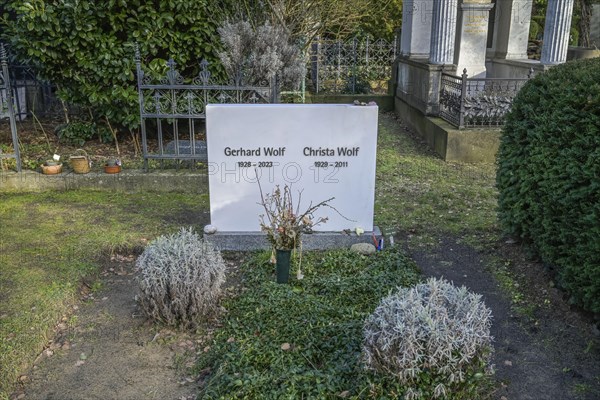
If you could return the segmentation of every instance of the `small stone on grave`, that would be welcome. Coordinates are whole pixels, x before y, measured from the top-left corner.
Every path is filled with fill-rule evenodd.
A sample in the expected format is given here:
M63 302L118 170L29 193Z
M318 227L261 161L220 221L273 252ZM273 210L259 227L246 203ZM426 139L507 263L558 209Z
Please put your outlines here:
M375 254L376 253L376 249L374 245L369 243L356 243L351 246L350 250L353 252L360 254L367 255Z
M217 232L217 227L213 225L206 225L204 228L204 233L207 234L213 234Z

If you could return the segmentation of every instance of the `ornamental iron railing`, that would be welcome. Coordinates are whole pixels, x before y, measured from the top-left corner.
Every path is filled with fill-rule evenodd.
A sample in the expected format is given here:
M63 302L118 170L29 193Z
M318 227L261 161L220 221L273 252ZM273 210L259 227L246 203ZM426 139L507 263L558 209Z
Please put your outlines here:
M478 127L495 127L504 125L506 114L510 111L514 97L532 76L533 70L531 68L527 78L468 78L467 71L465 68L461 77L442 72L439 103L439 116L459 129Z
M13 95L13 88L11 84L10 76L8 68L8 60L7 53L3 44L0 44L0 63L1 67L0 74L0 115L8 117L10 126L13 149L13 153L4 153L0 147L0 159L14 158L16 162L16 168L18 172L21 172L21 162L18 139L15 114L15 105Z
M40 119L42 118L61 119L68 121L69 117L82 115L84 112L81 107L77 107L59 99L57 94L58 88L55 84L41 77L40 76L37 69L31 65L21 64L12 53L8 45L4 45L6 53L6 59L10 81L12 88L13 108L17 121L22 122L29 117ZM7 113L0 113L0 118L7 118Z
M44 79L40 78L35 68L28 65L16 64L9 63L9 72L11 76L15 106L15 112L17 120L21 122L30 116L37 118L48 118L68 120L72 116L78 116L84 114L81 108L60 100L57 94L58 89L56 85Z
M243 76L236 76L225 84L221 84L214 78L209 69L209 62L203 59L199 64L199 74L195 77L186 80L176 68L176 63L172 58L166 63L167 71L163 77L156 79L144 73L139 50L136 46L135 58L137 75L144 169L148 170L148 159L177 160L207 161L206 145L202 125L206 117L206 105L213 103L268 103L277 101L276 82L263 82L257 86L243 85ZM153 129L157 140L155 152L149 151L149 135Z
M397 40L389 41L382 39L373 40L368 37L362 38L356 37L346 41L337 41L318 38L311 43L310 50L310 77L313 91L318 94L324 92L349 94L386 92L388 81L391 77L392 71L392 66L397 54Z

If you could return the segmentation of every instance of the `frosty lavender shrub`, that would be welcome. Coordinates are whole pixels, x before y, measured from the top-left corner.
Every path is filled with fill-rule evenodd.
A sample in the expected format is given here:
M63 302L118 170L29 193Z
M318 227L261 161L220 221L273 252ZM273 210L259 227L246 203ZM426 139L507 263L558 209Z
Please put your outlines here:
M283 87L291 89L297 89L305 73L305 63L297 46L291 44L290 37L283 28L266 23L254 29L248 21L240 21L234 23L228 22L218 29L224 50L218 54L222 64L231 78L242 77L243 83L253 85L268 82L277 75Z
M148 316L165 324L179 326L186 328L194 326L203 318L215 311L224 278L226 267L219 251L203 239L190 228L182 228L178 233L166 236L162 236L150 243L136 261L136 266L139 271L139 276L138 280L141 288L140 305Z
M367 368L395 376L406 389L405 399L444 398L451 394L462 393L471 399L477 388L477 380L486 374L491 373L490 360L492 350L490 333L491 312L481 300L481 296L469 292L464 286L459 288L446 281L432 278L412 288L401 288L395 293L383 299L372 315L367 318L364 327L363 358Z

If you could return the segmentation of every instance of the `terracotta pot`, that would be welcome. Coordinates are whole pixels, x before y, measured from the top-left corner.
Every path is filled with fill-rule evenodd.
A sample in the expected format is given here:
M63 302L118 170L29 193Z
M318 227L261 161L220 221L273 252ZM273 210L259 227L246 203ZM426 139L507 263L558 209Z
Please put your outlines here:
M117 165L105 165L104 168L105 173L110 174L116 174L121 172L121 166Z
M58 174L62 172L62 163L55 164L53 163L55 165L43 165L41 166L43 174L48 175L53 175Z

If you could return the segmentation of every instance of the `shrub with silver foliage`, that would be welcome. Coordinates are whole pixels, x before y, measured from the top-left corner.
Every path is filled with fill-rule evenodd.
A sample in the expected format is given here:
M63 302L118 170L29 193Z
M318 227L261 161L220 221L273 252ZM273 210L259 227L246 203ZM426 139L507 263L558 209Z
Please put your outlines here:
M471 293L463 286L459 288L444 280L431 278L426 283L410 288L399 288L397 292L383 299L372 315L367 318L364 328L363 357L367 368L396 376L407 389L405 395L406 399L429 398L443 398L452 393L473 389L472 385L466 385L486 373L491 373L490 359L492 351L490 331L491 321L491 312L482 301L480 295Z
M272 25L267 22L254 29L248 21L233 22L228 22L218 29L224 50L218 53L220 60L231 78L242 77L245 84L262 84L267 83L277 75L283 88L297 89L305 73L305 64L298 47L292 44L289 36L282 27Z
M186 328L195 326L199 320L215 311L224 279L226 266L219 251L203 239L190 228L182 228L178 233L166 236L161 236L149 244L137 260L136 265L139 271L139 283L141 288L140 305L149 317L169 325L174 325Z

